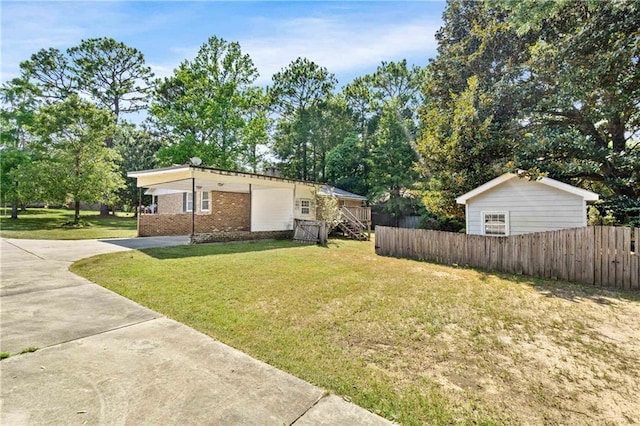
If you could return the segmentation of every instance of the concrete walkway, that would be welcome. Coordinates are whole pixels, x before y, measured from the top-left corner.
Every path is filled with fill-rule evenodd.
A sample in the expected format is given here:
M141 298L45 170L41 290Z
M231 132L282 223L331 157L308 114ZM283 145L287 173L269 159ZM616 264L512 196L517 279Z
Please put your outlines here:
M0 362L0 425L42 424L99 424L112 425L129 424L304 425L389 425L388 421L275 368L254 359L213 339L77 276L67 270L72 262L92 255L140 248L187 244L187 237L155 237L130 239L67 241L0 239L0 351L15 354L32 347L39 348L34 352L15 355Z

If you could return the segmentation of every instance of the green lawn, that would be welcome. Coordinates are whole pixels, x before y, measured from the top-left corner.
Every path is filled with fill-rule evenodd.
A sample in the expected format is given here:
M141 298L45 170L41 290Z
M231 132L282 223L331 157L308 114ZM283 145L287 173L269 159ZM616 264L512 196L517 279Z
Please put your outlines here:
M327 248L282 242L189 246L110 254L76 262L72 271L279 368L403 424L589 424L607 422L622 424L634 422L640 409L640 344L640 295L535 280L374 255L373 243L332 240Z
M98 211L81 211L81 219L85 225L81 227L75 227L63 226L73 220L73 211L64 209L29 208L24 212L20 212L16 221L8 216L9 212L3 209L0 219L0 236L7 238L36 239L57 239L61 240L94 239L128 237L133 237L137 235L136 227L137 223L131 214L124 214L120 213L116 216L100 217Z

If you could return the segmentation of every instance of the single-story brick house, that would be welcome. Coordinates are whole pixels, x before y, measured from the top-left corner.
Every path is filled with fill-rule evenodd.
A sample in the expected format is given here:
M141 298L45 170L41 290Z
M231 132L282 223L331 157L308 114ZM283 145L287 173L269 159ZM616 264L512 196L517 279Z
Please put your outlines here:
M207 240L234 240L268 238L286 238L293 234L295 220L316 220L315 196L332 196L337 198L340 208L354 213L368 226L370 211L368 207L362 207L367 198L340 189L313 182L283 178L268 174L258 174L190 165L183 165L164 168L131 172L127 176L137 179L137 187L146 189L145 194L152 195L153 205L138 216L138 236L186 235L208 234Z
M466 227L466 234L501 236L540 232L587 226L587 203L598 200L598 194L545 177L534 180L512 173L506 173L456 198L456 203L465 205Z

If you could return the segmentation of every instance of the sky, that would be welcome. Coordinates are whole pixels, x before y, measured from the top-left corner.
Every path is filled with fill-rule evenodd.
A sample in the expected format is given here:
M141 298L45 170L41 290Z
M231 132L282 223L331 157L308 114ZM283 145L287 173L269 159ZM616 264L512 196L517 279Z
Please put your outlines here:
M406 59L412 65L424 66L436 53L435 33L442 24L443 1L357 1L353 2L331 1L226 1L44 1L10 1L0 0L1 71L0 80L4 82L19 75L19 64L41 49L53 47L62 50L78 45L85 38L111 37L141 51L157 77L168 77L183 60L191 60L209 37L216 36L231 42L239 42L243 52L250 55L260 74L256 84L267 86L273 74L286 67L298 57L306 57L335 74L341 87L357 77L374 72L381 62Z

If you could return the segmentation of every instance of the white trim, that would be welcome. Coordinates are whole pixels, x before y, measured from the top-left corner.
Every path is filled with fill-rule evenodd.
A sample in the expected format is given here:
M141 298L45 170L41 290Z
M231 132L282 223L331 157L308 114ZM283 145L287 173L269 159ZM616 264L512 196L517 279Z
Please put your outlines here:
M456 198L456 202L459 204L466 204L467 200L496 186L513 178L517 176L517 175L510 173L506 173L472 190L461 196Z
M211 197L210 192L206 191L201 191L200 204L200 211L203 212L209 212L211 208ZM205 209L204 206L205 198L204 200L205 193L207 197L206 201L209 207Z
M465 204L465 228L467 235L469 232L469 205L467 204Z
M183 206L184 212L192 212L194 207L193 192L185 192L185 196L183 199L184 204ZM191 209L189 209L189 198L191 198Z
M299 199L300 205L300 215L303 216L309 216L311 215L312 207L312 203L310 198L301 198ZM303 202L304 203L308 203L308 206L303 206ZM302 210L306 208L308 211L306 213Z
M504 236L510 236L510 228L509 211L481 211L481 235L487 235L485 225L486 225L485 216L488 215L504 215L505 221L505 232ZM501 235L491 234L487 236L503 236Z
M576 186L569 185L547 177L542 177L536 181L549 186L561 190L568 192L581 197L586 201L595 201L599 199L599 195L590 191L575 187Z
M590 191L575 187L547 177L543 177L536 180L536 182L582 197L586 201L595 201L599 199L599 195ZM517 174L511 173L506 173L456 198L456 202L459 204L467 204L468 200L501 184L518 176Z

